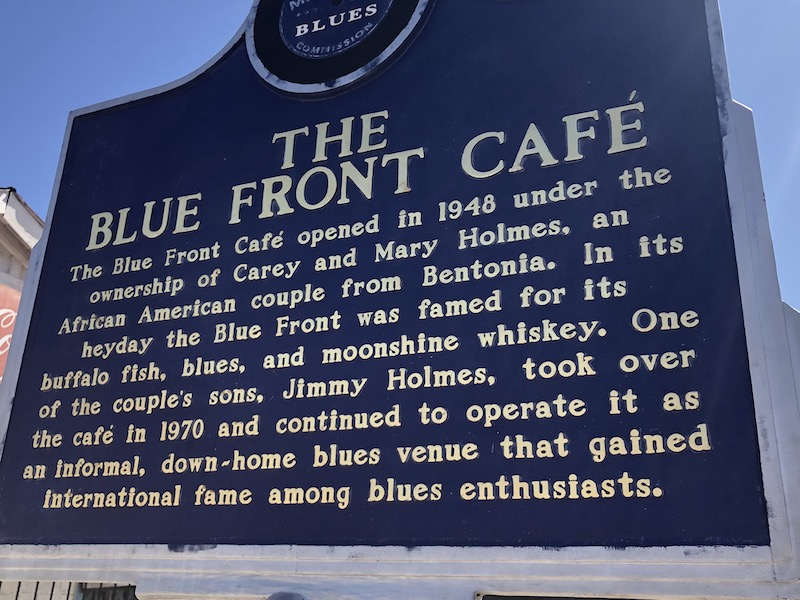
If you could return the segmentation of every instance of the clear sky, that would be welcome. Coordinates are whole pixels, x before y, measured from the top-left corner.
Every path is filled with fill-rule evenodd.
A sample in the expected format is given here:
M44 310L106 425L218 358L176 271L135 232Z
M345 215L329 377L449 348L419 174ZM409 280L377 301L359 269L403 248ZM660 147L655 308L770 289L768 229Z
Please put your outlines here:
M114 0L0 0L2 55L0 59L0 187L13 187L43 218L47 212L69 111L158 86L189 74L214 56L237 32L249 13L252 0L136 0L130 3ZM792 305L800 308L800 235L796 228L800 222L800 160L800 38L795 30L800 22L799 0L770 0L764 3L741 0L720 0L733 95L736 99L754 109L762 167L783 297Z

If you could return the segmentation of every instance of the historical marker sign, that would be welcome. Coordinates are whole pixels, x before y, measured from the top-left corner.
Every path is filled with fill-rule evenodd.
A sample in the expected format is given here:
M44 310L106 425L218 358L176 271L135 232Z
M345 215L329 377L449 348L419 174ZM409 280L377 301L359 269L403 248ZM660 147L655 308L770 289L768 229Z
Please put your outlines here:
M562 1L261 1L247 32L218 63L185 85L138 100L81 114L73 121L0 470L0 540L7 543L95 543L530 546L766 545L770 542L723 159L718 97L704 2Z

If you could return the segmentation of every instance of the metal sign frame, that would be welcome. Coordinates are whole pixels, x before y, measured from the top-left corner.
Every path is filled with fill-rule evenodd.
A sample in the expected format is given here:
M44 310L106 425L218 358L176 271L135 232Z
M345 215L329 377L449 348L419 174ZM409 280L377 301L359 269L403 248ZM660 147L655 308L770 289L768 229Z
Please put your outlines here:
M605 548L601 547L517 548L258 546L203 546L172 548L160 545L50 546L0 546L0 573L15 579L103 580L137 584L137 597L184 598L190 595L256 597L286 591L314 600L341 598L397 598L411 596L467 599L478 590L485 594L615 597L651 599L684 596L752 598L797 597L800 593L797 541L800 530L800 478L794 465L800 453L800 417L792 361L797 351L786 330L796 326L782 309L761 184L751 111L733 102L729 95L717 0L705 0L716 77L729 195L761 451L761 463L769 512L771 546L727 547ZM16 331L0 396L0 431L6 429L36 291L47 283L40 280L43 253L56 204L51 203L44 238L32 257ZM172 84L72 113L53 195L56 199L72 120L81 115L155 95L182 85L210 69L245 33L246 24L214 59L194 73Z

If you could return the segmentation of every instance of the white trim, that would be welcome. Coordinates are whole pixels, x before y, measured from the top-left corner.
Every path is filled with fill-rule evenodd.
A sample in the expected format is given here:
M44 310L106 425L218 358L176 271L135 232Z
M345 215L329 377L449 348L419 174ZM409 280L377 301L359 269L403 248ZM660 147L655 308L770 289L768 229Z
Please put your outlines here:
M800 416L797 412L797 393L795 389L784 315L780 295L755 142L755 132L751 111L739 103L732 106L736 134L725 139L726 161L734 231L747 234L735 236L750 364L761 450L761 461L770 522L771 543L777 568L788 568L792 572L797 572L796 560L797 510L792 513L788 504L791 494L800 499L800 489L789 490L798 483L788 467L800 457L800 440L792 441L792 430L800 431ZM787 456L786 448L795 448Z
M3 285L7 287L21 292L24 284L24 280L14 277L6 273L0 272L0 285Z
M727 178L750 357L766 495L770 511L771 547L567 548L526 548L223 546L172 551L164 545L132 545L0 546L0 579L87 580L137 584L138 597L183 599L200 595L245 598L262 597L280 591L293 591L313 600L352 598L435 598L439 600L465 600L477 592L648 599L716 597L758 599L800 597L797 539L800 528L800 478L792 467L800 454L800 419L785 318L780 299L757 161L750 111L731 102L725 90L720 98ZM32 256L16 330L0 395L0 431L5 432L41 270L44 244L38 245ZM74 117L173 89L207 70L214 60L192 74L166 86L71 113L56 179L59 183ZM706 0L719 85L726 90L725 66L716 0ZM53 193L44 239L48 240L58 184ZM226 53L246 29L246 23L217 58Z
M9 230L28 251L34 246L41 237L43 226L41 219L36 214L19 196L13 189L1 189L4 193L0 195L0 217L5 225Z

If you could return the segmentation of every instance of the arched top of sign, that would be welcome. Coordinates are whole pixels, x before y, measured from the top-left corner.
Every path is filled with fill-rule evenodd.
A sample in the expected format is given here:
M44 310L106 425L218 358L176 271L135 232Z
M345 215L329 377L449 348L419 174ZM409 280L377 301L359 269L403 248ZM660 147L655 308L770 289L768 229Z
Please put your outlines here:
M328 92L355 82L370 73L399 50L421 23L433 4L433 0L257 0L246 36L248 54L255 69L269 84L283 91L300 94L311 94Z

